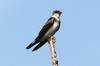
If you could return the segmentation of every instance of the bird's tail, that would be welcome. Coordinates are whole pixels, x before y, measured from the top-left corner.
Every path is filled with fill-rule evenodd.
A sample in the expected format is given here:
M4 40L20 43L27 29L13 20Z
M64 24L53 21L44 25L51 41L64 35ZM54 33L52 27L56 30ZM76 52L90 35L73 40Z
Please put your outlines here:
M47 41L42 41L44 42L40 42L32 51L34 51L38 49L44 45Z
M36 44L36 41L33 42L26 47L26 49L29 49Z

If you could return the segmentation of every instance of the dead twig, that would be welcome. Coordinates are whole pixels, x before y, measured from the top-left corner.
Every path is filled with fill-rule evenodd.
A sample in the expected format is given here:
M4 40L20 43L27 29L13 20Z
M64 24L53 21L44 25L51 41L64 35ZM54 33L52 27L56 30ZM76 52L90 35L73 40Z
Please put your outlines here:
M55 49L55 41L56 43L55 37L51 36L50 35L48 41L50 45L51 56L52 58L52 66L58 66L58 61L56 57L57 57L57 55Z

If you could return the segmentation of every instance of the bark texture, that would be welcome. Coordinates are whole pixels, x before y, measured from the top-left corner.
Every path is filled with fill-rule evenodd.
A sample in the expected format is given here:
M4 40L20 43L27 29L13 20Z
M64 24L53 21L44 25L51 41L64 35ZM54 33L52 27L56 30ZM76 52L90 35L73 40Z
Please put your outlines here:
M56 57L57 57L57 55L55 49L55 41L56 43L55 37L51 36L50 35L48 41L50 45L51 56L52 60L52 66L58 66L58 61Z

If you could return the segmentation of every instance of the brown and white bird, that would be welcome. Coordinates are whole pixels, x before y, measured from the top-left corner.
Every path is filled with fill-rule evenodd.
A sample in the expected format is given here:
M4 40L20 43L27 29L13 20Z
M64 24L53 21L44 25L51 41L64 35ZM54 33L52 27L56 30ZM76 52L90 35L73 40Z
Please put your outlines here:
M35 51L36 50L45 44L48 40L48 36L52 36L59 30L60 26L60 16L62 12L58 10L54 10L56 11L53 11L52 15L48 20L40 31L38 35L34 41L29 45L25 48L28 49L29 49L36 44L39 44L31 51Z

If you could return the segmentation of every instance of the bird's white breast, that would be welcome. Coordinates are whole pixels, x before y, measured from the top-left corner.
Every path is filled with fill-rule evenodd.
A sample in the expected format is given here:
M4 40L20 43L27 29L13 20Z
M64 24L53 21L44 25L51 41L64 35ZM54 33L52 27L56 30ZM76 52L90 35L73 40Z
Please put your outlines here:
M58 22L54 22L53 26L47 31L46 35L53 35L58 27Z

